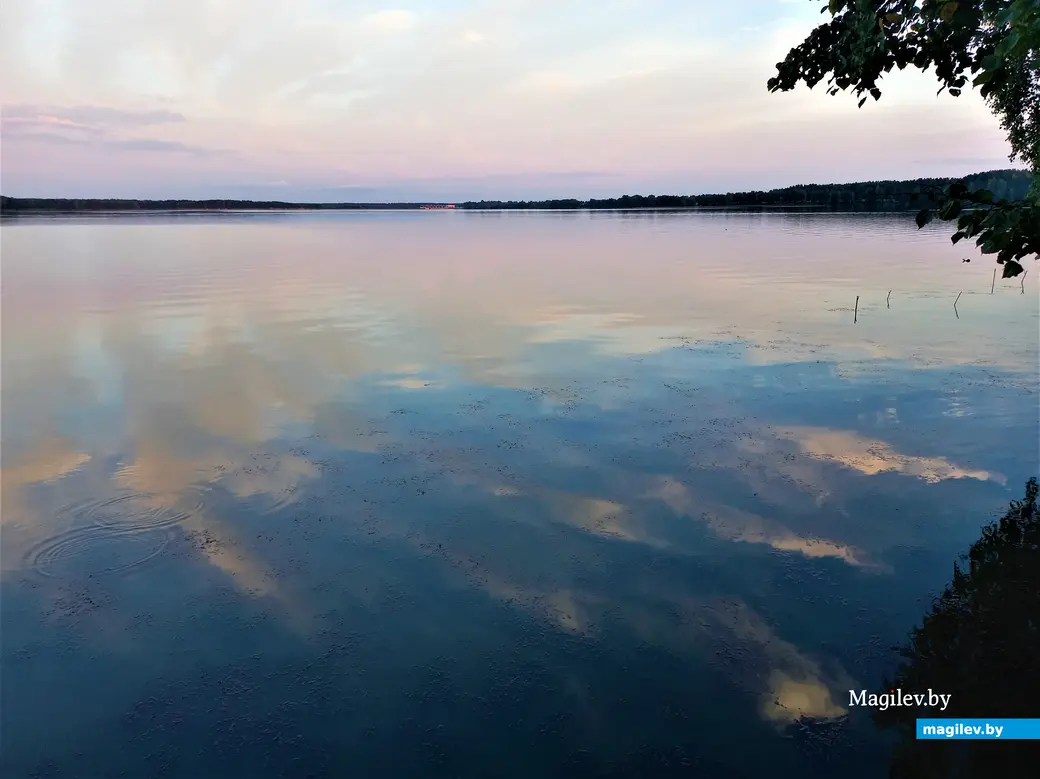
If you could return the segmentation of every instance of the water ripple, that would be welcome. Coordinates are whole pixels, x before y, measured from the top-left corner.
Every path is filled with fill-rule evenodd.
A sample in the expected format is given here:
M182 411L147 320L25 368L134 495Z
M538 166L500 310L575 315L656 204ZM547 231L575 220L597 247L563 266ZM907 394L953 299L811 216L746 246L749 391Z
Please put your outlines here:
M89 525L70 529L44 540L30 548L24 558L24 567L49 578L67 578L106 574L124 571L142 565L162 553L169 544L170 534L162 529L145 532L126 531L95 525Z
M172 536L171 530L199 513L204 502L200 487L182 492L176 501L167 501L161 496L145 493L135 493L100 499L85 500L68 505L58 512L59 519L71 520L72 527L42 540L30 548L23 559L23 569L31 570L48 577L71 577L119 572L141 565L165 551Z
M91 499L68 505L58 513L63 516L70 516L77 524L86 524L120 531L137 532L169 527L184 522L202 509L202 495L199 489L190 489L178 494L175 506L173 501L166 501L160 496L147 493L134 493L101 499Z

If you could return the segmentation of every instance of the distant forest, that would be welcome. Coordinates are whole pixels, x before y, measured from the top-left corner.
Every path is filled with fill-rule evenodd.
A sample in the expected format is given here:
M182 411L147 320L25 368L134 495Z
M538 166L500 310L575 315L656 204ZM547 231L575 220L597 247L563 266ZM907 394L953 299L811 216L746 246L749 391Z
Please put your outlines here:
M678 209L701 208L805 208L834 211L903 211L920 209L929 203L929 192L934 188L944 188L955 179L929 178L904 181L877 181L842 184L806 184L765 191L694 195L628 195L617 198L584 200L566 199L535 201L469 201L456 205L460 209ZM5 197L0 197L0 212L166 211L253 210L358 210L419 209L431 203L300 203L219 199L201 200L54 199ZM1008 169L968 175L965 179L970 187L991 190L996 199L1020 200L1025 198L1032 182L1032 174L1027 171Z
M483 201L462 203L457 207L469 209L641 209L783 207L800 207L834 211L900 211L917 210L927 205L930 188L945 188L955 179L945 178L928 178L902 181L877 181L842 184L816 184L798 185L774 190L698 195L627 195L619 198L582 200L570 199L535 201ZM1032 174L1024 170L1006 169L973 174L964 179L971 188L991 190L995 199L1021 200L1025 198L1032 182Z

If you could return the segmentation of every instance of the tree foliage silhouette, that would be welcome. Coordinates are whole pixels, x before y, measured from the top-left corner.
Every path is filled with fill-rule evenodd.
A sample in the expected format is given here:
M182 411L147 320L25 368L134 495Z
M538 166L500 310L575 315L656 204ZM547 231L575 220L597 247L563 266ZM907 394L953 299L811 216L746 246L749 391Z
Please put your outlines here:
M973 237L983 253L995 255L1006 279L1024 272L1019 260L1029 255L1040 256L1040 0L830 0L822 8L832 19L816 28L803 43L791 50L767 84L771 92L792 90L801 82L811 88L827 77L827 92L832 95L851 89L862 107L869 97L880 101L882 77L894 68L934 69L942 90L958 97L971 80L1000 122L1011 147L1010 159L1025 162L1034 177L1028 199L1019 203L995 197L991 190L970 188L964 181L956 181L941 192L932 192L933 203L919 212L917 221L919 228L934 218L958 223L952 241Z
M1013 501L1003 518L987 526L960 564L954 563L953 579L900 651L903 661L894 678L885 681L885 689L928 690L953 696L944 712L923 713L911 708L895 707L874 713L876 723L895 730L900 736L890 772L893 779L933 779L952 777L999 777L1003 779L1033 778L1040 774L1040 743L1035 741L943 740L916 740L915 720L919 716L978 718L1040 718L1040 516L1037 509L1038 485L1036 477L1026 483L1024 500Z

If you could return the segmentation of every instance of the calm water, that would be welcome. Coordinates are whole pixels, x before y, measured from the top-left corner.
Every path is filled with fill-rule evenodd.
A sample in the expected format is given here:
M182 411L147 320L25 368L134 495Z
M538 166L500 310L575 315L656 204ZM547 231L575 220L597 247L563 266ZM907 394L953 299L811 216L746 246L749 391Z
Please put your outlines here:
M877 689L899 643L948 579L953 561L1037 470L1038 272L990 287L992 267L936 229L918 232L906 216L463 213L438 212L26 219L3 223L2 737L0 771L5 777L363 777L882 776L889 744L848 701L848 689Z

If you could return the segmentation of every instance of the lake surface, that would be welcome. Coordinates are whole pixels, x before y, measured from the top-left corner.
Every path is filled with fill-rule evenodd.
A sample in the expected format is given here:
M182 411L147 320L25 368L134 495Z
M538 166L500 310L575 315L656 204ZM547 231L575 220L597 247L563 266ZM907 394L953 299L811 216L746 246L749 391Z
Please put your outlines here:
M26 218L3 222L1 774L7 777L687 777L884 776L889 742L849 700L849 689L878 690L893 652L949 578L953 562L1038 470L1038 272L991 286L993 265L937 227L918 232L909 215L385 212Z

